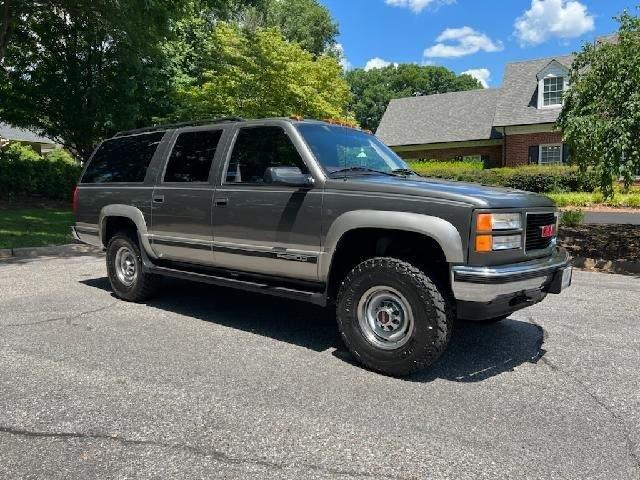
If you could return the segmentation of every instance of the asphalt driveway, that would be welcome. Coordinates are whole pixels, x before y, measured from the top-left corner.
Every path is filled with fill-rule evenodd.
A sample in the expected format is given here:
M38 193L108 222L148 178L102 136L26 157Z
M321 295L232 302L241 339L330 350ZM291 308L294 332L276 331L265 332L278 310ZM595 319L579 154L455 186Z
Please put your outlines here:
M577 271L574 288L493 326L459 324L447 354L431 370L403 380L385 377L355 366L339 341L332 315L313 306L188 283L170 282L161 298L146 305L126 304L111 297L101 256L84 256L0 261L0 478L227 478L248 479L313 478L375 479L477 478L640 479L640 278Z

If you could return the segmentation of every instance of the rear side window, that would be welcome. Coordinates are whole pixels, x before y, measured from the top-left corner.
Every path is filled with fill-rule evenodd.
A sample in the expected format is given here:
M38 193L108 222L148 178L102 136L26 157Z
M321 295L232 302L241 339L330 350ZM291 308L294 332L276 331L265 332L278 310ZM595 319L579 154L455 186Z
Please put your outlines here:
M97 151L91 160L83 177L82 183L111 183L116 182L139 183L143 182L149 165L157 148L165 133L160 131L152 133L111 139L104 142Z
M235 183L263 184L266 170L270 167L298 167L303 174L309 172L295 147L283 129L279 127L248 127L240 130L234 148L227 171L226 183Z
M212 163L222 134L222 130L215 130L211 131L203 131L182 133L178 137L169 159L164 178L164 182L207 182L211 168Z

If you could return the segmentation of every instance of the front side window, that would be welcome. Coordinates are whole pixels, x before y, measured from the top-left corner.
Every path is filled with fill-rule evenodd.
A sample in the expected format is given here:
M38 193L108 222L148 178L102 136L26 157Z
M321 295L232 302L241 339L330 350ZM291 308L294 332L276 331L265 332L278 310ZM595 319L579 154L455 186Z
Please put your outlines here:
M183 183L204 182L208 181L212 163L222 134L222 130L214 130L212 131L204 131L188 132L180 134L177 139L168 162L164 178L164 182L179 182Z
M115 182L132 183L143 183L149 165L160 142L166 132L155 132L125 137L118 137L103 142L90 161L82 179L81 183L111 183Z
M543 82L544 87L543 98L543 106L550 106L561 105L562 101L564 86L564 77L552 77L550 78L545 78Z
M238 134L227 170L226 177L226 183L265 184L265 174L268 168L275 167L294 167L299 169L301 173L307 174L308 170L293 143L281 127L249 127L241 129Z
M343 172L348 170L359 171L373 170L379 172L390 173L401 170L409 170L407 164L375 136L355 129L334 125L314 124L309 123L296 125L316 158L328 174Z
M562 145L557 145L544 145L540 147L540 159L539 163L542 165L562 165Z

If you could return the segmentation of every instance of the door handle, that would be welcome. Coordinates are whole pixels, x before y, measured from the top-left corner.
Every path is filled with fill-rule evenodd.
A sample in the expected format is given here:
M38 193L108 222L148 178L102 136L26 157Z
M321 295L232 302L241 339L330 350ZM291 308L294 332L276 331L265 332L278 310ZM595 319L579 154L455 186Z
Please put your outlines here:
M154 196L153 198L153 202L159 204L164 203L164 196Z
M228 205L229 199L227 198L219 198L221 199L216 199L214 203L216 207L217 206L226 206Z

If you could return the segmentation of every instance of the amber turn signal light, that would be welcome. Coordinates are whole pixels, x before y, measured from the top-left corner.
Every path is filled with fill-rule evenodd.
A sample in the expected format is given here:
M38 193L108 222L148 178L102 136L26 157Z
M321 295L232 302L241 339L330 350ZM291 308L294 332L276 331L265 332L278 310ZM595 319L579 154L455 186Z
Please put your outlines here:
M493 239L491 235L478 235L476 237L475 248L476 252L493 252Z
M491 232L493 229L493 214L479 214L477 217L477 232Z

